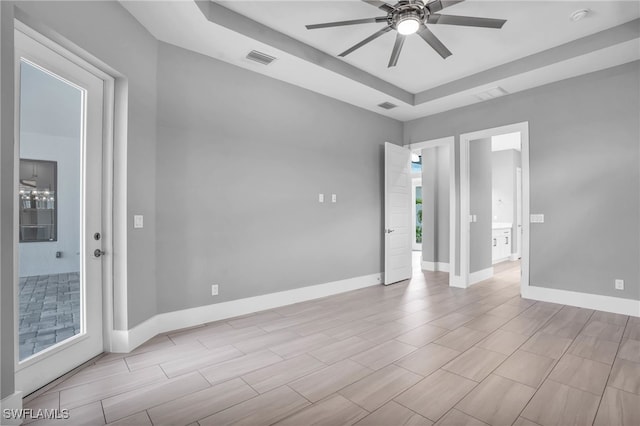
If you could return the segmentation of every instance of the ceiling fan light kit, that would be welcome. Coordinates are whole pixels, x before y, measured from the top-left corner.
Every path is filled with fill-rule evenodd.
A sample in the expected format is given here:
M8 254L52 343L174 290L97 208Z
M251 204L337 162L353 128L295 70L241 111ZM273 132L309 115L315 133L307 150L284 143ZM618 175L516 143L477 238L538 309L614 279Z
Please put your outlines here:
M507 20L487 18L438 14L442 9L452 6L465 0L435 0L430 2L421 0L400 0L393 6L382 1L370 0L361 0L387 13L386 16L309 25L305 26L308 30L371 23L386 23L385 27L338 55L344 57L393 29L397 32L396 38L389 62L388 67L392 67L396 65L406 36L417 34L428 44L444 59L452 54L446 47L429 29L426 25L450 25L500 29Z

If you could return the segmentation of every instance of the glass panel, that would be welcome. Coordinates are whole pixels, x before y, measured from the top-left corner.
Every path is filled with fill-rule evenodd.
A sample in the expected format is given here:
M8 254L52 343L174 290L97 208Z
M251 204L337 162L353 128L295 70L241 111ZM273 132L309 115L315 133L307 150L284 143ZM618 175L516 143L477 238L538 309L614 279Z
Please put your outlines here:
M83 92L53 74L22 60L20 71L20 156L19 199L19 353L22 360L78 334L83 330L81 310L81 265L80 260L81 238L81 137L83 106Z
M415 189L416 192L415 196L416 204L415 208L416 214L416 243L422 243L422 217L423 213L422 206L422 187L417 185Z

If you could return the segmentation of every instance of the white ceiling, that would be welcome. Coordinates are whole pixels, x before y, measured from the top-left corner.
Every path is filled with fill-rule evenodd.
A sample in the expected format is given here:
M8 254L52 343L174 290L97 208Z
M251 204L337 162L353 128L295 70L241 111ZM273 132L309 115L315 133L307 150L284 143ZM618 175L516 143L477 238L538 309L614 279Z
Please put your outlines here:
M179 1L126 1L122 4L159 40L197 52L327 95L399 120L408 120L478 102L474 94L499 85L511 93L570 77L640 59L640 42L637 37L600 44L595 39L592 48L573 49L573 45L562 45L620 25L640 17L640 1L531 1L521 0L499 1L471 0L444 9L442 13L507 19L507 24L499 30L442 25L433 25L429 27L454 54L444 61L418 36L408 37L396 68L386 68L396 34L390 32L340 60L381 81L382 85L368 84L330 66L323 66L323 60L309 60L319 55L302 55L282 44L266 43L258 36L226 22L221 25L208 20L192 0ZM306 31L303 25L386 15L381 10L357 0L291 1L219 1L222 6L305 44L311 53L315 48L329 55L324 62L332 61L336 55L381 28L383 24L368 24ZM278 60L266 67L244 59L246 54L254 49L276 56ZM410 96L424 92L428 94L426 101L412 103L382 87L386 81ZM576 22L569 21L569 14L582 7L593 10L586 19ZM388 111L375 106L385 100L400 106ZM514 60L523 64L514 72L510 66ZM550 59L542 62L533 60L546 53ZM522 69L528 63L531 69Z

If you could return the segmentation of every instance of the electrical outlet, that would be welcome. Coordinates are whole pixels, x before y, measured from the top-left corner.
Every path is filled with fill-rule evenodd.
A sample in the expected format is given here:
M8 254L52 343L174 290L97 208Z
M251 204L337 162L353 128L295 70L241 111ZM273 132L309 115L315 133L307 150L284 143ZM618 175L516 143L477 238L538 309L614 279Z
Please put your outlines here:
M319 194L318 197L318 201L319 203L323 203L324 201L324 194Z
M337 201L337 196L336 194L332 194L331 199L332 203L336 203Z
M618 290L624 290L624 280L620 279L616 279L615 282L615 289Z
M219 286L214 284L214 285L211 286L211 290L212 296L215 296L219 294Z

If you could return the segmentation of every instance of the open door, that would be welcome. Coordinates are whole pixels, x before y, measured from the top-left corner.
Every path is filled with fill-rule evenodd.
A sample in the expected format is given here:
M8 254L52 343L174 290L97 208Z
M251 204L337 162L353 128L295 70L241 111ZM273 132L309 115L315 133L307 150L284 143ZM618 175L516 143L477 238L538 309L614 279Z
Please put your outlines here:
M387 285L411 278L412 268L412 244L411 217L412 213L411 200L411 180L410 171L411 153L408 149L389 143L385 143L385 250L384 254L385 262L384 284Z

